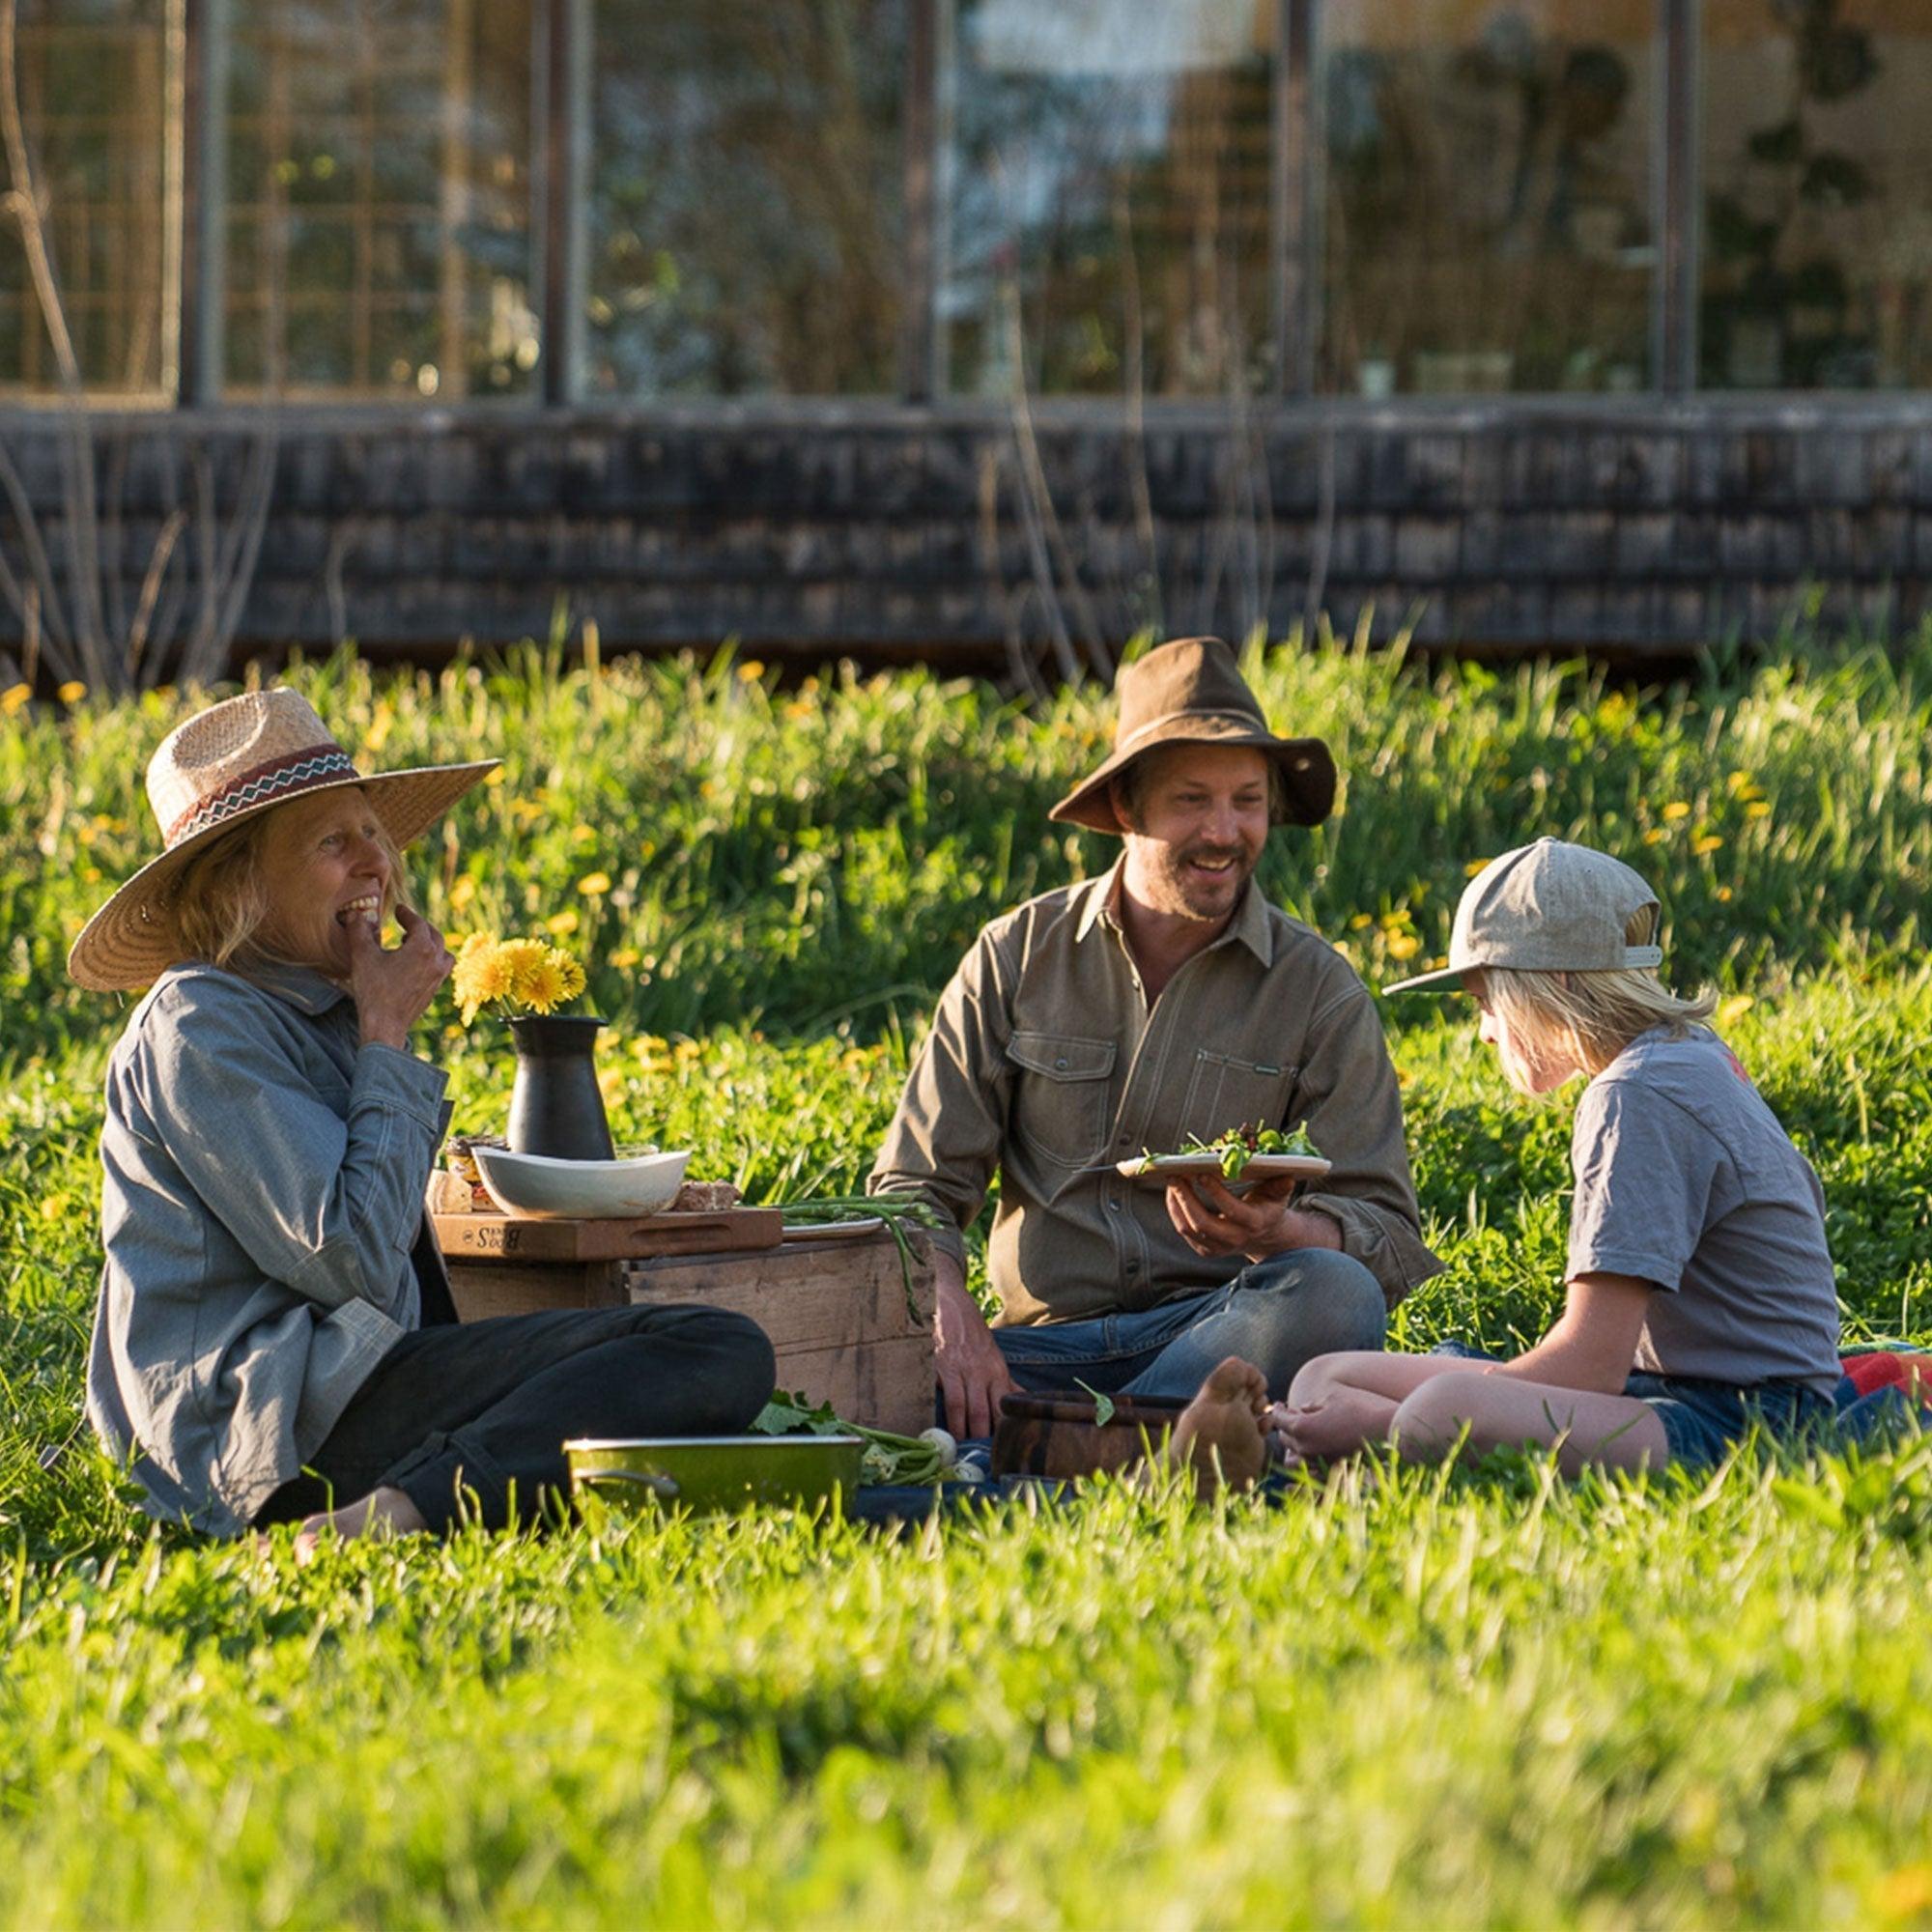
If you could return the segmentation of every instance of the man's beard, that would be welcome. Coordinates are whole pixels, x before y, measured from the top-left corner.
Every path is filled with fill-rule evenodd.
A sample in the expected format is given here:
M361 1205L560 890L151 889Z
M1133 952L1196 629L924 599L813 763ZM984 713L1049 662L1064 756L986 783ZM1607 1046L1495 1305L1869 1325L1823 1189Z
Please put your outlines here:
M1254 870L1256 858L1241 847L1224 848L1199 844L1149 854L1148 879L1151 911L1206 921L1225 919L1238 901L1243 888ZM1206 879L1190 869L1196 861L1230 860L1227 871Z

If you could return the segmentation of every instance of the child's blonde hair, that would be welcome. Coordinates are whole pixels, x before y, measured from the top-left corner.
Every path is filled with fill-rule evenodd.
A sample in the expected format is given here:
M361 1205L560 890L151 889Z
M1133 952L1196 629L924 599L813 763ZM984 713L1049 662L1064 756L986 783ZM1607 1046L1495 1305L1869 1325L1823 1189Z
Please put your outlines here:
M1568 1052L1592 1078L1640 1035L1662 1025L1670 1037L1682 1037L1690 1025L1707 1020L1717 1008L1716 995L1707 992L1687 1000L1669 992L1651 966L1563 973L1497 967L1483 968L1483 995L1518 1043L1531 1054L1554 1045ZM1624 929L1627 946L1652 945L1660 921L1657 907L1648 905L1632 916Z

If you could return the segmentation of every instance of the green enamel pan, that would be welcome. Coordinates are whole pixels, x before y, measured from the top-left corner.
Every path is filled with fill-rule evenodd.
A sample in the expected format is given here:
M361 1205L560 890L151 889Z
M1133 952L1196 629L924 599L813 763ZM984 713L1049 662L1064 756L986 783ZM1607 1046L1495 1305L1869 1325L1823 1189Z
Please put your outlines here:
M750 1435L644 1439L576 1439L564 1443L574 1496L591 1492L617 1506L681 1508L696 1513L741 1510L752 1507L809 1507L857 1493L864 1442L858 1435Z

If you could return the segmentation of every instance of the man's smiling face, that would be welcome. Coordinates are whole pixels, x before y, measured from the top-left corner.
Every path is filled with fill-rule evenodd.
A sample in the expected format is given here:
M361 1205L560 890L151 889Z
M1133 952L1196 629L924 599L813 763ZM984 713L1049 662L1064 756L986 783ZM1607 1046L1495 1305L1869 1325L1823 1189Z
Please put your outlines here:
M1131 811L1122 791L1117 791L1117 809L1129 825L1125 835L1127 891L1151 912L1219 923L1232 914L1255 867L1270 828L1270 773L1266 755L1252 747L1166 746L1148 754L1134 786L1122 789L1132 798Z

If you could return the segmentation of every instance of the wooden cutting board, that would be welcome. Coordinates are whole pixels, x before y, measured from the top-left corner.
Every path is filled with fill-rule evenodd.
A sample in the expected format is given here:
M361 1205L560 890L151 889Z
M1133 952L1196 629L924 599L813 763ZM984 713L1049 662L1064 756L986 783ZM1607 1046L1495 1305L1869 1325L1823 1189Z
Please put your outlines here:
M780 1209L737 1208L714 1212L664 1212L640 1219L522 1219L492 1212L434 1213L431 1218L440 1249L446 1257L476 1261L590 1263L670 1255L714 1254L775 1248L781 1242L783 1214Z

